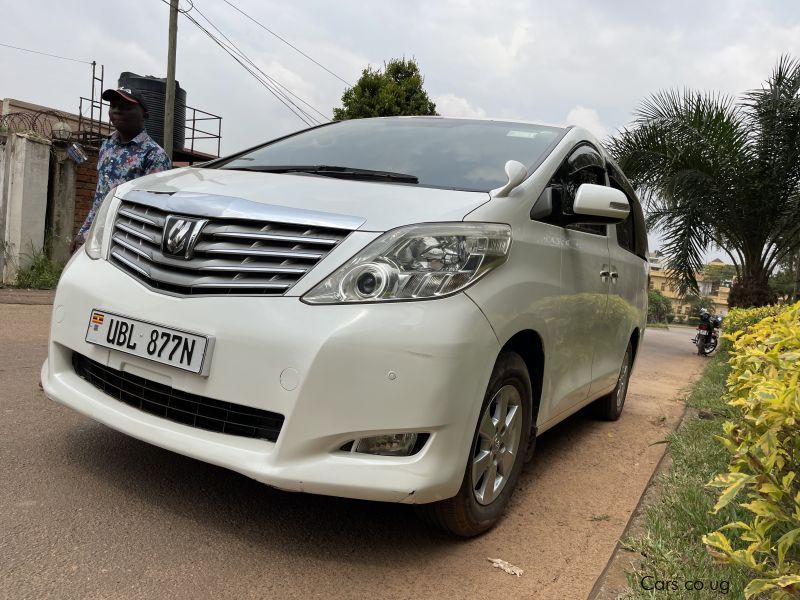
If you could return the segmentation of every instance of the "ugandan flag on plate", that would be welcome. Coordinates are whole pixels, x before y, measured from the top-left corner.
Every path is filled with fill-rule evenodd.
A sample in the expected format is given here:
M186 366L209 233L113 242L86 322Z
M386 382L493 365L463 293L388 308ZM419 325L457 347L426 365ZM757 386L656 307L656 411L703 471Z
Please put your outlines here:
M104 314L100 313L96 311L93 311L91 319L91 323L95 331L97 331L99 327L103 324L104 318Z

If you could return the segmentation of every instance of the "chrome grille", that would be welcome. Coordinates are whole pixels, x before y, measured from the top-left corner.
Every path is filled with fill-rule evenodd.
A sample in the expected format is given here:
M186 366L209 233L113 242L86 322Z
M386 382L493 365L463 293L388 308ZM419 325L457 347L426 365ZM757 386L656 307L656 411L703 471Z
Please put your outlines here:
M194 248L193 257L188 260L163 254L161 245L164 227L168 212L142 204L123 201L115 219L109 258L112 263L152 288L181 295L283 295L347 236L350 230L285 223L213 217L203 229Z

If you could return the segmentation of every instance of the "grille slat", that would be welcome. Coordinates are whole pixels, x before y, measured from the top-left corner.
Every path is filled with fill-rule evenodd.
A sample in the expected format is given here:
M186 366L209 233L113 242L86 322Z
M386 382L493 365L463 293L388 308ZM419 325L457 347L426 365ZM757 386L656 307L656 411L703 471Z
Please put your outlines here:
M114 243L118 244L131 251L138 255L148 259L152 259L152 253L142 249L142 246L132 242L128 240L117 234L112 237Z
M111 397L140 410L172 421L199 428L231 435L276 441L283 424L284 416L277 413L204 397L175 389L132 374L107 367L78 353L74 353L72 362L76 373L82 378Z
M178 295L283 295L349 234L349 230L299 224L227 218L210 218L198 237L193 255L189 260L165 254L161 249L164 226L170 213L134 202L123 201L116 217L110 257L111 262L149 287Z
M123 223L118 220L115 227L126 233L151 243L156 244L160 243L160 239L148 233L143 229L136 229L125 223Z
M205 288L217 290L226 288L261 287L276 290L287 290L296 282L296 275L290 274L282 274L266 275L240 271L231 276L225 273L200 272L196 269L176 268L171 264L161 264L151 260L147 260L121 246L117 246L112 249L111 257L118 260L126 267L147 278L148 282L160 282L159 288L171 291L171 286L185 294L202 293ZM195 292L191 291L196 287L201 291Z
M328 246L332 246L337 244L340 240L329 238L294 236L277 234L256 232L236 232L226 231L212 234L218 237L224 237L238 239L251 239L255 241L269 241L291 243L316 244Z
M222 243L199 243L196 247L196 251L211 255L232 256L263 257L305 260L317 261L324 256L324 252L313 251L309 250L288 250L274 247L270 247Z
M118 214L121 216L127 217L130 219L144 223L156 227L163 227L163 223L160 224L150 218L143 215L137 213L129 209L121 209Z
M132 269L136 272L145 277L149 277L149 273L144 269L135 263L129 260L125 257L121 255L118 251L112 249L111 253L111 257L115 258L121 262L130 269Z
M118 212L118 216L124 216L137 221L154 226L158 231L162 230L166 220L165 215L163 211L142 205L131 203L125 203Z

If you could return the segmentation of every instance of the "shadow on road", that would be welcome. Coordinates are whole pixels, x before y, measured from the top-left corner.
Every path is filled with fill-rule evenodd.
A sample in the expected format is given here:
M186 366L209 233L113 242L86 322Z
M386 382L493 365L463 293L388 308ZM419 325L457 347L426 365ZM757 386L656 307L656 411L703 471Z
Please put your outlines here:
M299 560L307 558L325 559L335 552L337 559L382 564L397 560L398 555L431 557L431 553L446 552L455 544L467 543L433 529L415 517L413 507L399 504L363 501L280 491L223 468L205 463L150 445L96 423L87 422L84 426L67 431L62 439L62 450L66 460L95 479L99 488L110 486L130 500L123 510L149 504L148 512L169 511L173 515L230 536L255 548L267 547L296 555ZM537 474L551 457L567 452L592 432L597 425L583 410L538 439L536 456L523 473L511 503L523 501L526 488L535 484ZM359 544L353 548L354 535Z

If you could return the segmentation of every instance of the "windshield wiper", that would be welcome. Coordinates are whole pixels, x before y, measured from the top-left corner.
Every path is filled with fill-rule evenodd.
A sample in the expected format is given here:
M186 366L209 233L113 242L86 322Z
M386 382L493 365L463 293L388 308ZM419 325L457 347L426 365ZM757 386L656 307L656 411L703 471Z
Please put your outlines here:
M254 165L250 166L220 167L223 169L275 173L307 173L336 178L362 180L373 180L403 183L418 183L418 177L408 174L386 171L326 165Z

